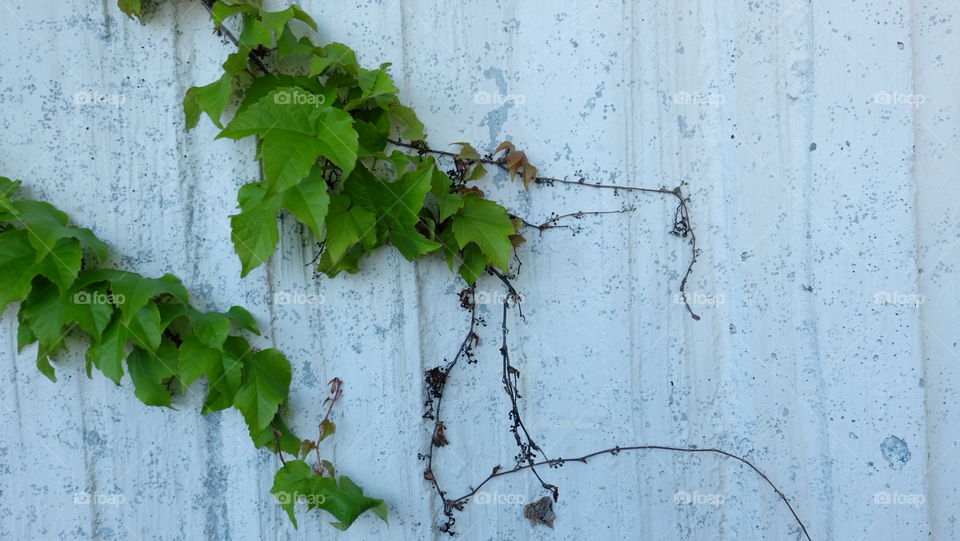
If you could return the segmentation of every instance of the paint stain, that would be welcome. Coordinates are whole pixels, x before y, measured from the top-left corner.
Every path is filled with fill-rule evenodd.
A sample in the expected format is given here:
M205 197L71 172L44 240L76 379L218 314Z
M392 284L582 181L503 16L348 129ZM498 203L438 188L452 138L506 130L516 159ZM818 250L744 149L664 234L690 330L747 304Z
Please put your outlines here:
M911 454L905 441L895 436L891 435L881 443L880 448L884 458L889 464L892 469L899 470L910 460Z

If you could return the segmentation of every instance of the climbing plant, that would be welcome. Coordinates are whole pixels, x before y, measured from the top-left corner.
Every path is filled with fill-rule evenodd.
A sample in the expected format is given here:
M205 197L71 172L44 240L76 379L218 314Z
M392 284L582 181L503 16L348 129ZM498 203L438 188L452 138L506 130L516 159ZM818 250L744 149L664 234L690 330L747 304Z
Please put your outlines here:
M37 368L51 380L57 381L53 360L66 350L67 337L82 336L89 343L85 357L88 378L95 369L118 385L128 373L136 396L147 405L171 407L174 394L183 394L202 376L208 383L202 414L233 408L244 416L254 446L295 456L278 472L273 490L294 522L293 505L300 495L309 495L308 505L329 511L338 520L334 525L345 529L362 513L370 508L386 521L385 502L364 496L361 489L346 476L336 477L333 467L319 458L313 467L306 462L318 443L294 437L282 419L291 381L291 364L278 349L254 349L242 333L261 334L256 321L244 307L234 306L225 312L205 312L194 308L180 279L170 274L151 279L133 272L101 267L108 258L108 247L88 229L72 226L66 214L47 202L18 198L21 182L0 177L0 314L10 303L19 302L17 348L37 343ZM334 431L327 411L319 441Z
M456 152L432 148L414 111L402 103L385 63L373 70L359 65L355 51L340 43L315 44L308 33L318 26L298 5L277 11L264 10L261 0L198 0L212 15L215 30L238 47L223 63L223 73L212 83L188 89L183 102L186 127L191 130L205 115L220 131L217 138L255 138L261 177L239 188L237 212L230 217L233 244L245 276L271 258L279 242L278 213L287 212L300 222L317 245L317 271L330 276L359 272L363 257L388 244L410 261L439 253L467 284L458 300L470 313L469 331L452 359L426 371L426 419L433 420L424 475L443 502L443 531L454 533L455 515L484 484L500 476L530 470L548 495L524 508L531 523L552 525L559 487L547 482L537 470L629 451L662 451L717 454L742 462L766 481L788 508L808 539L807 530L785 495L752 462L723 450L651 445L617 446L574 458L551 458L524 425L519 406L519 371L511 362L507 338L509 309L520 305L520 296L511 283L511 259L524 239L519 230L564 228L583 216L634 211L592 211L555 215L539 225L509 213L504 206L487 198L478 184L493 167L523 181L523 187L563 185L594 189L659 194L677 200L671 233L688 240L692 256L678 287L691 318L699 319L686 301L686 286L698 254L686 197L681 188L623 186L541 176L524 152L508 141L483 156L468 142L455 143ZM337 527L346 528L367 509L386 520L385 502L364 496L360 488L320 456L318 444L336 430L329 413L341 394L339 380L332 381L328 408L315 441L294 437L280 419L291 381L290 363L276 350L255 351L236 331L259 332L249 313L237 306L224 313L203 313L192 308L181 282L170 275L157 279L90 266L106 257L106 247L87 230L69 226L66 216L44 202L12 200L18 183L3 179L0 268L13 270L0 306L21 300L19 344L38 342L38 367L53 379L50 356L62 349L62 333L76 328L89 334L88 373L95 367L119 384L125 360L138 397L149 405L170 405L171 396L204 375L210 384L203 413L234 407L245 417L255 444L276 452L282 464L272 490L296 526L294 505L301 501L334 514ZM506 287L501 314L502 383L510 401L510 427L519 451L512 466L495 465L488 476L461 497L449 498L434 469L435 450L449 444L440 411L444 392L458 361L476 362L473 349L480 340L473 284L488 272ZM141 0L118 0L119 8L132 17L143 17ZM102 303L76 302L78 293L106 300ZM237 20L238 34L227 28Z

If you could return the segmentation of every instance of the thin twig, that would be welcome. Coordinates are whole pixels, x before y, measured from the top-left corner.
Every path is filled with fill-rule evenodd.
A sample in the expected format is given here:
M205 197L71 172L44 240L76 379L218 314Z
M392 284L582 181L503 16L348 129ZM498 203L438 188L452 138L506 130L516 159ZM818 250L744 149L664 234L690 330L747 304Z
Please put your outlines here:
M654 445L634 445L636 446L615 447L593 452L576 458L563 458L539 461L532 464L520 464L509 470L502 470L496 469L468 493L451 501L461 505L472 497L487 483L495 478L515 473L538 466L547 465L551 467L557 467L572 462L587 464L588 459L602 455L616 455L623 451L658 450L689 453L710 453L722 455L736 460L746 465L764 480L774 491L787 507L804 534L808 541L812 541L805 525L786 496L772 481L764 472L747 459L724 450L712 448L689 448Z
M533 181L538 184L549 185L557 184L613 190L615 194L619 191L651 193L671 196L677 199L673 228L670 233L680 237L688 238L691 251L691 257L680 283L679 290L690 316L696 321L701 317L692 310L686 288L699 254L696 236L691 223L688 204L690 199L683 191L681 185L671 189L665 187L657 188L651 188L587 182L582 178L573 180L542 176L537 176ZM422 141L406 143L401 140L387 138L388 142L396 146L416 150L420 155L431 154L457 159L458 154L453 152L435 149L428 146ZM489 157L473 160L484 164L493 165L508 172L508 167L503 159L496 159ZM532 224L525 224L534 227L538 227Z

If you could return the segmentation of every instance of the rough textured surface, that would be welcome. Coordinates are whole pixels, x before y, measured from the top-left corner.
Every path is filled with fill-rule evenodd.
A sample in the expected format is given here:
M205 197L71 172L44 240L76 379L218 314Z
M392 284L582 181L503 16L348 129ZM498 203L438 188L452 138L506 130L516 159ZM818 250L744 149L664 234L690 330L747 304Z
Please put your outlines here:
M518 142L545 174L564 176L582 169L591 179L640 186L690 184L693 218L703 252L690 286L703 320L692 322L674 296L690 252L669 233L673 208L667 199L557 187L523 192L500 176L484 188L531 220L555 213L637 206L637 213L584 219L580 235L561 230L533 236L520 251L526 317L510 336L525 395L527 425L552 455L575 455L616 444L651 443L724 448L752 459L790 496L814 539L959 539L958 387L960 380L955 308L960 302L957 170L960 5L950 0L870 2L530 2L367 1L359 4L310 1L303 4L320 21L322 37L354 45L368 65L389 61L406 100L420 112L435 146L467 139L486 149L506 138ZM420 474L429 431L421 419L423 371L454 352L468 323L454 296L461 285L438 260L413 266L389 250L369 260L362 275L316 280L304 264L314 253L286 220L280 255L244 280L230 248L228 219L236 187L257 175L250 142L215 141L209 122L186 134L179 104L186 87L212 80L229 48L214 36L198 1L167 1L144 27L121 16L111 0L5 1L0 92L0 174L26 180L30 194L53 201L113 246L116 265L150 275L176 272L207 309L245 304L269 330L262 343L280 347L294 363L293 423L304 434L319 420L326 381L337 375L347 382L337 433L326 448L341 470L390 503L389 527L367 514L347 533L337 534L319 514L303 514L296 532L267 492L277 465L269 454L253 450L238 413L199 416L200 396L190 396L171 410L148 408L104 378L85 379L79 356L64 362L56 385L35 371L33 348L16 353L14 309L0 319L0 537L7 539L423 539L435 536L439 504ZM504 478L486 486L488 504L470 505L457 523L464 539L799 539L800 531L770 489L738 463L717 457L648 452L603 458L546 473L562 489L553 530L530 527L520 504L542 496L531 476ZM484 329L480 363L459 371L448 394L450 446L439 452L438 474L458 493L513 456L493 325ZM496 324L496 281L479 284L492 300L482 313ZM282 294L322 295L323 303L283 304ZM76 494L93 494L94 503L75 503Z

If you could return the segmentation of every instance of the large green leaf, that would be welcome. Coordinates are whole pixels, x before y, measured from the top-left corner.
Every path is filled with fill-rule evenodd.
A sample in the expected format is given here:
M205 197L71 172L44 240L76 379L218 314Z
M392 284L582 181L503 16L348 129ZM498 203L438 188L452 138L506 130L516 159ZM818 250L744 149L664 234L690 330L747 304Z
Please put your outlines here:
M220 121L223 112L230 100L233 90L233 77L226 73L219 79L209 85L189 88L184 96L183 105L186 121L187 130L194 128L198 123L201 113L206 113L213 123L219 128L223 127Z
M22 230L11 230L0 233L0 314L4 311L9 303L23 300L30 291L32 278L36 274L32 271L35 267L36 257L36 251L29 242L27 232Z
M127 363L131 379L135 387L135 395L145 404L155 406L170 406L172 401L171 393L166 383L176 372L178 353L176 348L170 341L166 341L154 352L135 347L127 359Z
M304 178L320 157L324 157L337 166L348 176L357 160L358 136L352 126L353 121L350 115L325 103L326 98L297 87L284 87L272 91L258 102L239 112L218 137L227 137L237 139L253 135L261 136L260 156L269 190L272 194L288 189Z
M287 397L291 380L291 368L289 362L278 350L268 349L256 353L243 365L243 381L234 399L234 404L243 415L252 433L258 433L267 427L277 413L278 407Z
M276 248L279 238L279 232L277 224L277 202L274 198L269 201L255 205L251 208L231 217L231 238L242 265L241 277L244 277L257 267L269 260Z
M331 195L329 209L326 219L326 236L325 253L334 265L341 260L348 250L361 243L363 248L370 249L376 244L376 217L374 213L354 205L348 196L340 194Z
M94 366L115 383L119 385L123 375L123 369L122 362L125 357L125 346L129 335L126 327L118 311L103 333L101 340L95 341L87 351L88 369L88 375L90 365Z
M457 241L461 247L466 247L471 242L476 244L493 264L506 271L508 265L512 246L509 236L515 233L515 229L509 218L505 209L497 203L483 199L474 194L469 194L464 197L464 206L453 216L452 229Z
M336 479L317 475L307 463L301 460L290 460L276 474L271 492L276 496L283 509L287 512L296 528L297 524L293 508L299 501L305 501L310 509L315 508L324 509L333 515L338 521L331 524L339 529L346 530L364 511L371 510L382 520L387 521L387 505L381 500L364 496L362 489L345 476Z
M283 206L289 210L298 220L307 226L317 239L323 239L323 229L330 201L327 185L318 169L314 168L310 175L298 184L283 192Z

